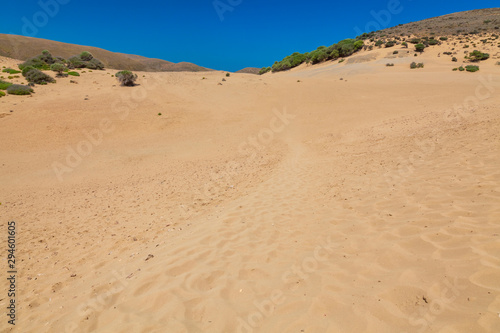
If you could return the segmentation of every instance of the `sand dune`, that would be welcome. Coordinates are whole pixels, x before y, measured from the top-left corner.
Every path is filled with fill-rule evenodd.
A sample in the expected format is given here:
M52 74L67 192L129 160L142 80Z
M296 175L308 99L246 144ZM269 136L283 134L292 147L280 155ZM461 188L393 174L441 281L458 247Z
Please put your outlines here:
M1 97L1 164L0 168L2 230L9 219L17 221L19 233L19 330L31 332L500 332L500 98L500 70L494 55L475 73L453 72L451 59L436 56L449 48L445 45L431 48L419 57L393 57L384 49L365 51L346 62L296 68L290 72L260 76L219 73L139 73L139 87L121 88L108 72L93 71L75 79L78 85L61 78L56 85L37 86L34 97ZM416 60L425 62L425 69L410 70L409 63ZM0 65L13 66L16 61L2 57ZM2 331L10 331L2 320Z

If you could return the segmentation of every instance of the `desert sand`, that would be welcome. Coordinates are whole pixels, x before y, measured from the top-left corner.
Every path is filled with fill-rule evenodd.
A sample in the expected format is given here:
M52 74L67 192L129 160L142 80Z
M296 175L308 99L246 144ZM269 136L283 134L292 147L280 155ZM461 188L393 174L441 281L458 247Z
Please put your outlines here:
M138 87L120 87L111 70L87 72L76 78L58 79L57 85L37 86L33 97L9 96L0 98L0 140L1 228L6 236L7 221L16 220L18 231L18 321L15 330L2 319L1 332L500 332L500 68L497 64L500 48L480 47L493 56L480 64L479 73L451 72L464 61L462 53L457 64L441 54L449 45L433 46L417 57L400 47L360 52L341 64L336 61L263 76L218 72L196 73L139 73ZM1 57L0 66L15 66L19 61ZM425 62L424 69L409 69L411 61ZM1 295L0 308L5 308L7 299Z

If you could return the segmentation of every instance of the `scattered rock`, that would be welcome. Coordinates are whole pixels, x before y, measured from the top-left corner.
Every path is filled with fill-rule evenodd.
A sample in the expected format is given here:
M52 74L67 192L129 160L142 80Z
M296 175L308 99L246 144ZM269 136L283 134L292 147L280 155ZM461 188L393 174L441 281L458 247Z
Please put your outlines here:
M144 260L147 261L151 259L154 258L154 255L150 254L149 254L147 258Z
M70 80L70 83L78 84L78 82L73 80Z

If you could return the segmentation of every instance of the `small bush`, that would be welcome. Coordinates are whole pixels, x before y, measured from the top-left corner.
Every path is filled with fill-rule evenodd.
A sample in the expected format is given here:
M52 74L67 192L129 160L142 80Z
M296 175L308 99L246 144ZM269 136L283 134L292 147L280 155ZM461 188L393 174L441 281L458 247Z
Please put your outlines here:
M396 50L396 51L393 52L393 55L400 53Z
M452 71L457 71L459 69L457 68L453 68Z
M230 77L230 73L226 73L226 77Z
M86 62L86 67L89 69L103 70L105 66L104 65L101 61L96 58L92 58L87 64Z
M134 86L137 78L137 75L132 73L131 71L121 71L115 74L117 78L120 82L122 86Z
M472 65L468 65L467 67L466 65L466 71L471 72L475 72L479 71L479 66Z
M465 68L462 66L461 66L457 69L462 72L463 71L465 71Z
M419 63L417 64L416 62L412 62L410 66L411 69L424 68L424 63Z
M459 60L455 57L453 57L452 60L453 62L457 62Z
M14 84L7 88L7 93L14 95L30 95L33 91L32 87L21 85Z
M438 45L439 43L438 41L434 39L430 39L428 42L429 45Z
M415 46L415 50L418 52L423 52L425 48L425 45L420 43L421 44L416 44Z
M37 69L32 69L26 73L26 78L28 82L36 84L44 85L48 83L55 83L55 79Z
M7 73L12 74L18 74L22 72L20 71L9 68L5 68L7 69L4 69L1 71Z
M421 41L421 39L415 38L408 40L409 43L415 44L419 44Z
M345 60L346 59L340 59L338 63L343 63Z
M79 76L81 75L77 72L71 71L72 72L68 72L67 74L73 76Z
M9 82L8 82L0 80L0 90L5 90L10 86L14 84Z
M406 48L408 48L408 46L407 42L403 42L401 45Z
M6 93L2 91L0 91L0 97L6 96Z
M392 63L387 63L386 66L388 67L392 67L395 65Z
M51 70L57 73L58 76L63 76L63 73L66 68L63 64L57 63L51 65Z
M386 48L388 48L392 47L396 44L395 41L388 41L385 45Z
M448 37L440 37L439 39L442 41L447 41L448 39Z

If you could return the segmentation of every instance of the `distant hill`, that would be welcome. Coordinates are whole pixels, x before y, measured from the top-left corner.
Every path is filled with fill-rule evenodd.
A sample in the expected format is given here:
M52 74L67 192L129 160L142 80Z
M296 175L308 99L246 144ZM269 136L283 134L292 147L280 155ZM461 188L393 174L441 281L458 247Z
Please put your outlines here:
M79 54L83 51L88 51L105 64L106 68L141 71L168 71L175 72L186 71L190 72L209 71L213 70L190 63L185 62L175 63L159 59L148 58L136 55L130 55L121 53L117 53L94 47L63 43L49 40L22 36L14 35L0 34L0 56L8 57L21 60L26 60L41 53L45 49L50 51L55 56L60 56L66 58Z
M375 32L375 37L380 37L383 35L395 35L399 36L402 34L406 35L427 36L433 34L437 36L441 35L476 34L483 32L496 32L500 33L500 8L491 8L487 9L482 9L460 12L409 23L400 25Z
M260 68L246 67L248 68L245 68L235 72L236 73L254 74L259 74Z

